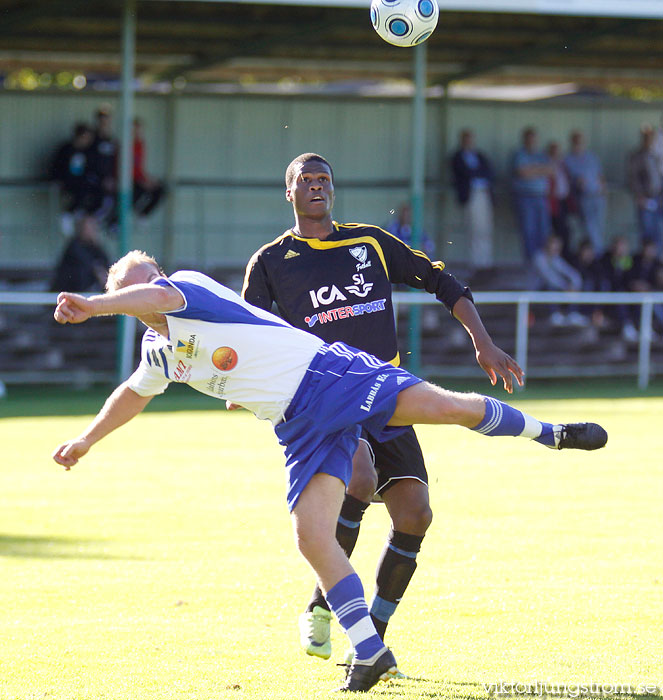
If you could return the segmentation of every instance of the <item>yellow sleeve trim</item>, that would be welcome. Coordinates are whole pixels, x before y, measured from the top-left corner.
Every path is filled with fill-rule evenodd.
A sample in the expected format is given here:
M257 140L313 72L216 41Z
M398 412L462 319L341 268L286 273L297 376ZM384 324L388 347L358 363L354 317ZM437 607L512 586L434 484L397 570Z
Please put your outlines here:
M377 239L371 236L362 236L355 238L346 239L339 241L322 240L315 238L306 238L292 234L295 239L306 242L312 249L322 250L342 247L346 247L363 243L371 245L377 252L388 279L389 279L389 271L386 263L386 259L382 248ZM357 228L362 224L356 224Z

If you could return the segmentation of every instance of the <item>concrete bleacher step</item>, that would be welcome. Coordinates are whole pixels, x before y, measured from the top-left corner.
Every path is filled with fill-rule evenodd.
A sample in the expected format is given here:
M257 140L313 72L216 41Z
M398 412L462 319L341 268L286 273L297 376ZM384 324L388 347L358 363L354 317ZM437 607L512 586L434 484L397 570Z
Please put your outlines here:
M65 365L65 355L60 349L51 347L40 347L35 347L23 348L18 351L5 353L3 354L2 367L3 372L12 372L24 370L50 370L63 368Z

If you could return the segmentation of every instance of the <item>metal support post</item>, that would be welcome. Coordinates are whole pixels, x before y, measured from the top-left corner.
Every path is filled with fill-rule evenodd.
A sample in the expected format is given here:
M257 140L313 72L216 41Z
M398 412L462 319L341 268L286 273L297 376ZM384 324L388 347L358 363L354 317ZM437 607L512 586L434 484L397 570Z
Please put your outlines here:
M423 236L426 138L426 62L427 56L426 43L414 47L414 87L412 129L411 218L411 246L416 249L420 248ZM421 367L421 310L419 305L411 305L409 313L409 349L410 353L408 367L413 374L419 374Z
M122 29L122 76L120 110L120 145L118 203L119 239L120 255L124 255L131 248L133 172L133 132L132 125L134 109L134 73L136 30L136 0L125 0L123 8ZM118 357L118 380L123 381L130 375L133 364L133 350L135 331L135 318L131 324L126 317L120 317L119 322Z

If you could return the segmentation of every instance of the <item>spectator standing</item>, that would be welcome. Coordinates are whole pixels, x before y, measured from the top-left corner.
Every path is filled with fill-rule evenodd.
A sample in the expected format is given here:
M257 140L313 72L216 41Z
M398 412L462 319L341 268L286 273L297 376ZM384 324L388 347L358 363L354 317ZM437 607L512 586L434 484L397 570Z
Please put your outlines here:
M97 220L91 216L85 216L77 221L76 234L68 244L56 268L51 286L52 291L64 290L76 292L103 291L109 268L109 260L101 244Z
M572 200L585 234L590 240L597 254L602 255L604 248L605 194L605 181L601 162L593 152L587 150L583 133L575 129L570 135L570 150L563 161L570 179Z
M72 138L59 147L53 159L49 175L51 179L59 184L63 198L64 213L62 219L62 232L68 235L73 234L75 216L81 212L90 213L95 207L96 198L89 179L88 151L94 139L94 135L92 129L84 123L77 123L74 128Z
M549 189L548 196L551 224L553 232L562 242L562 256L569 261L571 257L571 249L570 242L571 234L568 221L569 209L570 182L563 162L561 148L558 142L553 141L548 144L546 151L552 168L552 172L549 179Z
M459 148L452 157L451 165L454 185L458 201L463 210L463 228L469 235L469 247L472 265L478 268L491 267L494 261L493 246L494 214L493 209L493 195L494 171L488 158L480 151L476 149L474 133L467 128L460 132Z
M537 251L542 248L550 230L550 218L547 201L548 181L553 172L548 156L538 149L538 136L535 127L526 127L522 133L522 146L514 155L512 166L515 204L526 259L531 260Z
M654 131L653 141L652 148L656 157L661 167L661 172L663 175L663 113L660 119L659 125Z
M655 134L653 128L649 125L644 125L640 132L640 147L630 154L628 162L628 182L634 200L639 228L642 239L649 238L655 241L659 253L661 252L663 240L663 175L661 171L661 161L653 147Z
M95 128L94 139L89 151L89 159L90 179L96 189L98 209L97 216L101 219L107 219L113 215L115 207L117 188L117 164L119 148L118 143L112 133L112 114L109 106L103 105L95 112Z
M139 118L135 118L133 122L133 205L136 212L139 216L148 216L160 201L165 192L165 187L161 181L148 175L145 168L146 152L143 130L143 121Z

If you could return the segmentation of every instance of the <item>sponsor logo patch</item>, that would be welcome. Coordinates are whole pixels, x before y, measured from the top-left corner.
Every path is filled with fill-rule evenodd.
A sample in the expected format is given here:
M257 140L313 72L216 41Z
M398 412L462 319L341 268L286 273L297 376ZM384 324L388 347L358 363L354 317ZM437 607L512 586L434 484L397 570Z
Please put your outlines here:
M360 273L353 275L353 284L345 287L346 290L351 293L362 298L366 297L373 287L374 283L365 281L363 274Z
M223 396L225 388L228 378L217 374L214 374L207 384L206 387L210 394L214 394L219 396Z
M175 354L184 354L187 359L191 359L198 356L198 343L196 334L191 334L188 339L185 341L178 339L175 349Z
M309 295L314 309L316 309L323 305L328 305L338 301L347 301L348 297L335 285L330 286L325 286L321 287L316 290L309 290ZM374 282L366 282L363 273L352 274L352 279L353 283L344 287L347 292L361 298L365 298L374 286Z
M386 310L386 298L377 300L358 304L351 306L344 306L338 307L324 311L305 317L305 321L310 329L318 323L322 324L356 316L360 316L366 313L374 313Z
M289 251L285 254L284 259L290 259L296 257L300 255L301 254L297 252L292 250L287 250Z
M183 360L179 360L177 365L173 373L174 379L176 382L180 382L185 383L190 379L191 375L192 365L186 364Z
M375 383L371 387L364 401L360 407L360 411L361 410L368 412L370 411L377 394L384 384L385 380L388 378L389 374L381 374L376 377Z
M222 346L215 350L212 355L212 362L216 368L227 373L232 370L237 366L238 356L235 350L226 346Z

